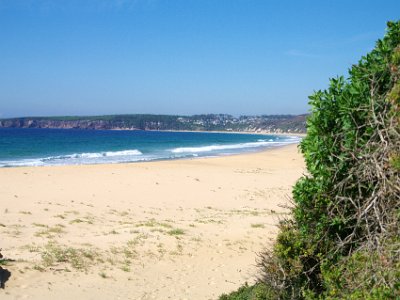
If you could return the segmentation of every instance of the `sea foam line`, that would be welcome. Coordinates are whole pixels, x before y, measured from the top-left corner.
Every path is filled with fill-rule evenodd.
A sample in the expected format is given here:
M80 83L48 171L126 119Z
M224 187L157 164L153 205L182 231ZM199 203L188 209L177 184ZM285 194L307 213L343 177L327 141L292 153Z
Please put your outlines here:
M93 158L111 157L124 156L130 156L143 155L141 154L143 153L138 150L135 149L133 150L111 151L101 152L77 153L67 155L53 156L52 156L41 159L43 160L51 160L66 159Z
M292 144L298 141L293 139L291 140L273 141L269 140L267 141L263 140L263 141L259 140L258 142L252 142L235 144L219 145L213 145L194 147L182 147L176 148L169 150L173 153L192 153L207 152L223 150L230 150L250 148L263 147L274 145L281 145Z
M25 166L61 165L72 164L76 163L80 164L97 163L108 163L129 161L135 158L134 160L142 155L142 152L136 149L131 150L97 152L77 153L64 155L52 156L41 158L37 158L16 160L4 161L0 161L0 167Z

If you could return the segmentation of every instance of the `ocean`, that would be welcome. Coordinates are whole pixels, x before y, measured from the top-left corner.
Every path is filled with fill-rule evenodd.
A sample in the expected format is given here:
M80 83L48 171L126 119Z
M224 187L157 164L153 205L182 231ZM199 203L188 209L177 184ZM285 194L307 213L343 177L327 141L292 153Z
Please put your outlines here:
M237 154L247 152L253 152L299 142L301 138L296 136L223 133L197 132L134 131L94 130L64 129L40 129L0 128L0 167L34 166L121 163L191 158L198 157L208 157Z

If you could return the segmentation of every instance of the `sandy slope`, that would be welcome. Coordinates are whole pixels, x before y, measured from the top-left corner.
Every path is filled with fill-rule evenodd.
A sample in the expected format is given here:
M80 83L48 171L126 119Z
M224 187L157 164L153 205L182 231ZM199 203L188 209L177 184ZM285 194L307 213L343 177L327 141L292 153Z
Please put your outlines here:
M4 290L0 290L0 299L215 299L222 293L235 289L246 281L253 282L257 272L255 265L256 254L269 244L276 233L275 225L284 212L280 205L285 204L293 184L303 171L305 165L294 144L283 148L253 154L203 159L111 165L18 168L0 169L0 247L4 256L16 260L5 267L12 273Z

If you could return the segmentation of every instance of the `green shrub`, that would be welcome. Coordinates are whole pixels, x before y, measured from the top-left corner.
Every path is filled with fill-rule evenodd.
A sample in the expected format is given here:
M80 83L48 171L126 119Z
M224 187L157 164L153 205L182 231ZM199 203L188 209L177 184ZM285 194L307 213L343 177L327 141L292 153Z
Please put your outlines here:
M222 299L257 299L253 295L255 289L268 287L260 299L400 299L400 178L399 174L400 134L400 22L389 22L386 36L376 43L376 47L349 70L349 78L340 77L331 79L329 89L315 92L310 98L311 113L307 121L307 135L299 146L306 162L307 172L296 184L293 190L294 205L291 219L282 222L275 246L261 255L260 264L262 272L261 283L251 287L245 286Z
M331 80L328 90L315 92L310 98L312 112L307 121L307 135L299 145L306 163L308 173L297 182L293 190L294 207L292 221L283 224L274 248L271 252L264 253L260 264L264 271L263 281L268 285L275 286L281 299L317 299L328 298L367 299L392 299L398 290L400 251L400 226L399 221L400 201L399 159L400 147L399 109L400 99L400 22L389 22L386 36L377 42L375 49L364 57L350 69L348 79L340 77ZM271 276L272 270L279 270L278 275ZM385 257L387 264L381 263Z
M261 300L276 299L277 295L274 291L275 290L271 288L262 283L258 283L254 285L250 286L247 283L241 287L236 291L233 292L229 294L228 295L224 294L220 296L219 300Z

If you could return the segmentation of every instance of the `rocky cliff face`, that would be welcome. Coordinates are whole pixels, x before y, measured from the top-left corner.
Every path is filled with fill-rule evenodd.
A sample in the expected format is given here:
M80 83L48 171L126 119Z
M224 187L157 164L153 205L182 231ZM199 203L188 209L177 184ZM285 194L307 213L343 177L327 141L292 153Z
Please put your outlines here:
M292 116L245 116L238 118L226 115L216 115L188 116L182 117L178 116L136 115L130 115L120 116L116 115L114 116L86 117L39 118L41 117L4 119L0 120L0 128L44 128L67 129L117 130L180 130L203 131L232 131L255 132L286 133L305 133L306 115Z
M10 119L8 120L0 120L0 127L7 128L47 128L70 129L84 129L105 130L109 129L122 130L133 130L138 129L133 127L127 127L117 123L109 121L101 120L45 120L23 119Z

